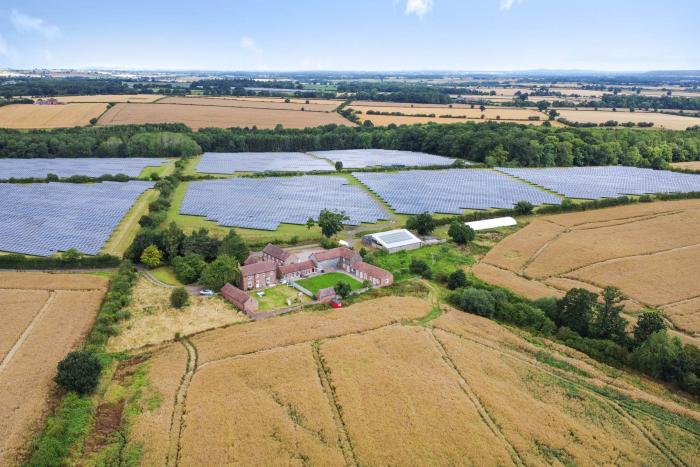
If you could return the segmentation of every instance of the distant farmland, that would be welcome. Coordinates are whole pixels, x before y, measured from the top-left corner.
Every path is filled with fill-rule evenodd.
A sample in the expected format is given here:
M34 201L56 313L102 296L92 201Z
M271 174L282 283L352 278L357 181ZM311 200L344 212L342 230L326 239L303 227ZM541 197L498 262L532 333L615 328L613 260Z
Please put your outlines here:
M102 102L107 103L114 102L112 103L127 102L140 102L144 103L148 102L152 102L163 97L162 95L154 94L141 94L107 95L101 94L103 95L91 95L69 96L60 96L56 97L60 102L69 103L81 103Z
M594 123L599 124L611 121L616 121L620 124L631 122L635 124L639 122L650 122L654 123L654 128L658 128L672 130L684 130L689 127L700 125L700 118L688 116L674 115L661 112L649 112L638 110L634 112L620 109L616 111L608 110L578 109L580 110L562 109L557 109L561 118L580 123Z
M0 107L0 127L18 129L49 128L58 128L89 125L91 119L99 117L106 110L106 103L73 103L62 105L49 105L17 104Z
M338 100L328 100L318 101L310 99L308 101L301 99L296 99L286 103L284 99L266 98L268 99L257 98L253 99L243 98L225 98L203 97L168 97L159 102L163 104L176 104L206 106L216 106L264 109L273 110L289 110L323 112L332 112L343 102Z

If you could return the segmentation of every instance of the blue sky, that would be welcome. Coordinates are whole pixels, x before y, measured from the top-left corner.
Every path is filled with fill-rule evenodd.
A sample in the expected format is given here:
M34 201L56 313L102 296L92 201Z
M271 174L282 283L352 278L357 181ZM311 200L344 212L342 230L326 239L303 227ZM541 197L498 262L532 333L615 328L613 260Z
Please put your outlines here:
M694 0L500 0L203 0L183 2L175 0L97 2L85 0L2 0L0 7L0 67L31 68L104 67L154 69L263 70L495 70L556 69L637 70L666 69L700 69L700 34L696 28L700 13L700 1Z

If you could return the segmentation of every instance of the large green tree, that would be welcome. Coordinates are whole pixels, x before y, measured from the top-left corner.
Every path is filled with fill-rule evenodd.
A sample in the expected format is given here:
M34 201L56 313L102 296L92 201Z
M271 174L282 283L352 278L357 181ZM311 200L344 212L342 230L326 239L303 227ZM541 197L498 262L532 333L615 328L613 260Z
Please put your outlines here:
M242 265L251 253L246 243L237 233L234 229L230 229L228 233L221 242L218 252L219 255L227 255L236 259Z
M235 259L229 256L223 255L217 258L211 263L206 266L202 272L200 279L200 283L205 286L214 290L219 290L227 283L237 284L240 280L241 276L239 265Z

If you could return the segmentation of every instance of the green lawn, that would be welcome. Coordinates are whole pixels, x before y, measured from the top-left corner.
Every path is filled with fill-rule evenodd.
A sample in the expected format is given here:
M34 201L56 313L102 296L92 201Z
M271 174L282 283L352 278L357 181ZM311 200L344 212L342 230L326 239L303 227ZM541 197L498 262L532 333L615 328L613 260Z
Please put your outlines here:
M249 292L249 295L259 302L259 306L258 311L269 311L288 307L289 306L287 299L291 299L291 304L294 305L310 301L310 298L303 294L300 294L297 290L285 285L277 285L276 287L272 287L262 290L265 294L262 298L257 295L258 290Z
M350 284L352 291L363 288L363 284L357 280L345 274L333 272L334 273L328 273L297 281L298 284L315 294L321 289L335 286L339 281L344 281Z
M433 277L439 273L449 274L457 269L474 264L475 260L467 250L458 247L452 244L443 244L420 248L415 250L406 251L390 254L380 251L373 252L367 259L368 262L391 272L394 276L394 281L399 281L415 277L417 275L409 271L410 264L413 259L425 261L429 265L433 272Z
M173 173L175 168L176 158L168 158L167 162L159 166L153 166L145 167L140 174L138 178L145 179L149 179L153 173L158 174L162 178Z
M161 267L150 270L151 275L162 282L170 285L181 286L183 285L176 277L171 267L165 266L161 266Z

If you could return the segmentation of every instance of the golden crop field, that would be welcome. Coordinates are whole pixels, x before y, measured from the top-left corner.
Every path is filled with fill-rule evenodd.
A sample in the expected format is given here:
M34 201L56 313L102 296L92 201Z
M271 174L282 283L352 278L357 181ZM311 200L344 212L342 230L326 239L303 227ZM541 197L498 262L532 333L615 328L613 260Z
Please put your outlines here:
M676 327L691 334L700 333L700 303L697 299L699 292L697 278L700 273L700 239L697 233L697 226L700 222L700 201L696 200L645 203L586 212L548 216L534 221L523 229L504 239L491 250L473 270L476 275L487 281L513 290L530 298L561 294L572 287L582 287L597 291L609 285L616 286L640 307L651 306L660 308Z
M64 96L57 96L56 99L65 103L92 103L96 102L101 103L139 102L143 103L152 102L163 97L162 95L156 94L142 94L106 95L101 94L97 95Z
M163 104L159 103L146 104L123 103L117 104L106 112L99 120L100 125L115 125L157 123L182 123L196 130L201 128L210 127L228 128L233 127L244 127L273 128L280 123L286 128L301 128L321 126L329 124L350 125L353 124L335 112L310 112L295 110L283 110L204 105Z
M696 170L700 170L700 161L690 161L688 162L682 162L672 163L671 166L676 168L687 169Z
M642 122L653 122L655 128L674 130L684 130L689 127L700 125L700 118L688 116L673 115L660 112L649 112L641 111L629 112L629 110L618 109L617 111L608 110L578 109L580 110L562 109L557 109L561 117L575 122L600 124L612 120L617 121L619 124L631 122L635 123Z
M463 105L459 107L435 106L414 108L403 106L383 106L361 105L352 104L351 108L362 112L363 118L372 118L376 115L367 115L368 110L384 112L399 112L406 115L427 114L435 114L438 118L442 115L459 116L463 116L468 119L477 120L481 118L482 113L478 106L473 109ZM487 107L483 113L488 120L495 120L499 115L502 120L526 120L530 117L538 117L544 121L548 118L545 114L533 109L509 107Z
M101 277L72 274L51 274L15 272L2 272L0 276L0 314L3 324L0 339L0 465L14 465L24 456L31 438L42 421L48 409L48 400L57 363L69 352L76 347L91 327L107 287L107 280Z
M680 395L671 396L663 386L602 365L573 350L545 340L532 341L492 321L443 306L442 315L426 326L403 320L426 315L432 305L415 298L387 297L328 312L307 312L205 332L192 339L173 343L143 355L147 360L149 387L159 393L159 405L136 412L128 437L128 445L141 447L143 465L400 465L594 465L615 464L692 465L699 455L700 408Z
M521 120L509 120L502 118L498 121L495 116L501 114L493 114L493 118L478 119L458 118L423 117L405 116L369 115L359 115L360 121L369 120L376 126L386 126L390 124L403 125L409 125L427 123L431 122L443 124L450 124L470 122L478 123L490 121L491 122L499 121L503 123L515 123L533 125L542 125L547 120L544 116L541 120L537 121ZM565 125L555 121L550 122L552 126L561 127Z
M331 112L335 110L342 101L318 101L310 99L308 105L305 100L297 99L288 103L282 98L276 99L270 98L263 100L259 98L255 100L244 98L227 98L205 97L166 97L159 103L168 104L197 105L202 106L214 106L267 109L270 110L292 110L301 111L302 107L305 111L326 112Z
M91 119L99 117L106 110L106 103L70 103L72 104L50 105L16 104L0 107L0 128L26 129L43 128L59 128L88 125Z

